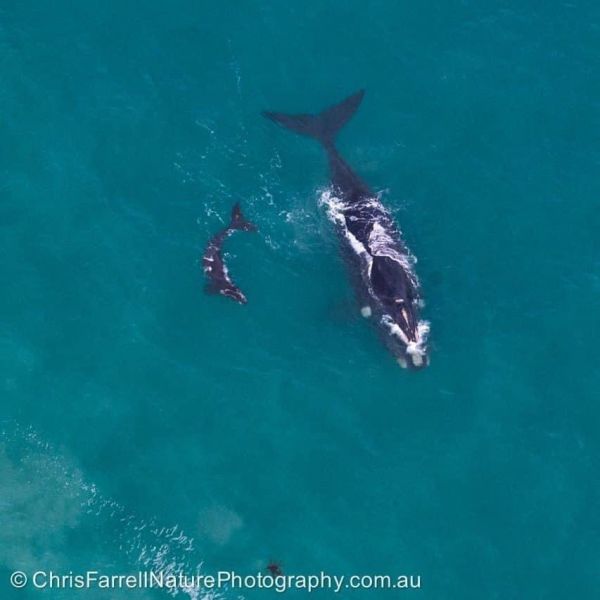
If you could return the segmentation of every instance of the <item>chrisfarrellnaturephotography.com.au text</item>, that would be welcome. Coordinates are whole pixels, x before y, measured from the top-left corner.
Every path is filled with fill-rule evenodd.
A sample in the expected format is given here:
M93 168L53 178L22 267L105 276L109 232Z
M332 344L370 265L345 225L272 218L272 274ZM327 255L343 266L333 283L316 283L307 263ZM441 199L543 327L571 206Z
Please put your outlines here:
M215 575L203 574L189 575L181 573L168 573L153 571L140 571L129 574L109 574L94 570L62 573L53 571L38 570L33 572L15 571L10 576L10 583L13 588L30 588L42 590L54 589L58 590L69 589L75 590L98 589L155 589L178 590L200 589L205 590L237 590L268 589L281 593L291 590L303 590L310 592L321 590L331 590L337 593L343 590L366 590L371 589L404 591L421 589L422 583L421 575L415 574L387 575L374 574L331 575L322 571L314 574L282 574L272 575L260 573L245 575L232 571L218 571Z

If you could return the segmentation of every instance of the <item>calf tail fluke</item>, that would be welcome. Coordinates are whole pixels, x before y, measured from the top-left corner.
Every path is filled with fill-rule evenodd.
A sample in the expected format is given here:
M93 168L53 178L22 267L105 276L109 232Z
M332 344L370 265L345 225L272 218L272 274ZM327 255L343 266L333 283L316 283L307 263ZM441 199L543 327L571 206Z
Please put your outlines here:
M300 134L315 138L326 146L332 146L339 131L351 118L360 104L364 95L364 90L360 90L339 103L326 109L317 115L291 115L275 112L263 112L264 116L285 127Z
M229 229L233 229L247 231L257 231L257 227L251 222L245 219L244 215L243 217L239 201L232 207L231 221L229 225Z

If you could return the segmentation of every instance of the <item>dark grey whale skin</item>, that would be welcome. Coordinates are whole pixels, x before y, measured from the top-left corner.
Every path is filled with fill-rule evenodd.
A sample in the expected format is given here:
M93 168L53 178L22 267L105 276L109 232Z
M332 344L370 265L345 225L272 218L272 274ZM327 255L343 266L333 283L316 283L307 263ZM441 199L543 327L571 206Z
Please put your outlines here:
M235 230L250 231L257 231L256 226L244 218L238 201L232 209L231 220L228 226L219 231L209 240L202 259L203 270L208 280L206 292L212 294L219 294L232 299L241 304L247 304L247 299L243 292L232 282L222 256L222 244Z
M417 278L406 265L374 250L371 235L375 226L381 228L389 238L389 250L408 257L408 253L390 214L378 200L376 194L361 179L341 156L335 146L335 138L340 129L350 120L363 99L364 90L360 90L339 103L315 115L307 114L290 115L278 112L263 112L263 116L292 131L315 139L322 144L328 158L333 193L343 201L342 215L345 229L370 253L368 271L364 262L350 246L347 236L341 235L344 254L349 260L352 272L351 276L361 303L373 311L382 339L401 364L405 363L414 368L427 365L427 357L423 354L420 364L407 353L409 346L419 343L419 310L422 303ZM399 327L409 344L397 335L390 335L390 325Z

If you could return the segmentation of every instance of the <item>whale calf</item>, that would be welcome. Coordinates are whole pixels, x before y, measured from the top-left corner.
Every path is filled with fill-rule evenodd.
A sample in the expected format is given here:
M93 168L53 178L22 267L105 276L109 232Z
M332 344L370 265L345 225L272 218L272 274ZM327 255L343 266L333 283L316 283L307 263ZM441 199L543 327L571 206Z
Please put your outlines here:
M243 293L232 281L222 256L222 247L224 240L230 236L235 230L250 231L257 231L256 225L246 220L242 214L239 202L233 205L230 223L211 238L208 243L202 259L203 270L208 280L206 288L207 293L218 294L228 297L242 304L248 303L246 297Z
M317 114L301 114L293 115L277 112L262 112L265 117L290 130L315 139L321 143L327 155L331 174L331 188L321 196L321 203L326 207L328 216L336 226L344 253L348 259L361 308L361 314L376 324L383 340L402 367L421 368L428 364L427 345L429 323L419 318L420 310L424 304L420 292L420 285L414 270L416 260L408 250L390 213L383 205L378 196L359 177L342 158L335 146L335 138L340 129L349 121L363 99L364 91L360 90L343 101Z

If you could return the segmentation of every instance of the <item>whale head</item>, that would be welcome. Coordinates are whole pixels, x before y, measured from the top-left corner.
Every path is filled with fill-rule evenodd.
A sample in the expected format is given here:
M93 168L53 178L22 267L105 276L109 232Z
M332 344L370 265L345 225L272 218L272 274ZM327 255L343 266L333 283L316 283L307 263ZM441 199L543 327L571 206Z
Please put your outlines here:
M400 366L404 368L420 369L428 365L429 361L427 353L427 338L429 331L429 322L418 319L416 313L410 306L398 303L401 307L396 310L386 312L382 315L380 320L384 333L385 340Z
M378 309L384 340L400 365L416 369L422 368L428 364L426 343L429 330L429 323L419 319L419 313L423 303L419 296L418 282L412 271L407 255L403 255L388 246L388 238L382 234L374 227L370 241L379 252L387 253L373 256L369 275L369 292Z

